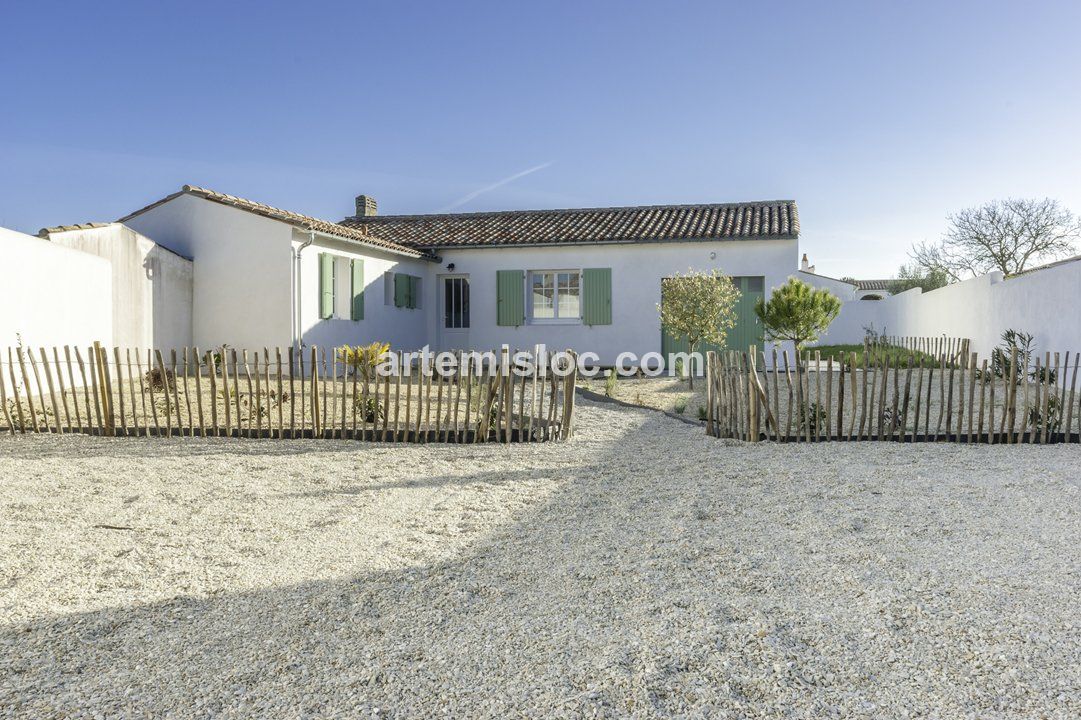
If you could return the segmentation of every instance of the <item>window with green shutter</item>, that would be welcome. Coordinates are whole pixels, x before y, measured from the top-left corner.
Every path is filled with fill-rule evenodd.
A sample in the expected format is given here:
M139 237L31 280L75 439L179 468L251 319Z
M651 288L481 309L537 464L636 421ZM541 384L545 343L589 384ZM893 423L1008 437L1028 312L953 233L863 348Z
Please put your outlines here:
M394 273L394 303L396 307L401 307L409 309L415 309L420 307L421 277L400 273Z
M523 324L525 316L525 293L524 282L525 272L521 270L499 270L497 274L497 325L502 326L519 326Z
M358 321L364 319L364 261L361 259L353 259L351 262L351 320Z
M333 318L334 308L335 267L334 256L328 253L320 253L319 258L319 265L320 319L326 319Z
M612 295L611 268L587 268L582 271L583 293L582 316L584 325L605 325L612 324Z

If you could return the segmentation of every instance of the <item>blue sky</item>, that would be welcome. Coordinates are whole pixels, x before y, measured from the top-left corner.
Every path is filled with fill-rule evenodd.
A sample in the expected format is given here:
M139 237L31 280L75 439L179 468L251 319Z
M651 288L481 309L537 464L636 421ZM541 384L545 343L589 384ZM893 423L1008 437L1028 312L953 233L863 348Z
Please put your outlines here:
M1081 3L991 3L466 2L226 3L7 3L0 55L0 225L32 232L45 225L114 219L189 182L334 220L350 212L355 193L375 195L385 213L703 202L795 198L800 204L803 248L825 275L891 275L913 241L937 238L950 211L1005 196L1050 196L1081 212L1081 43L1076 42Z

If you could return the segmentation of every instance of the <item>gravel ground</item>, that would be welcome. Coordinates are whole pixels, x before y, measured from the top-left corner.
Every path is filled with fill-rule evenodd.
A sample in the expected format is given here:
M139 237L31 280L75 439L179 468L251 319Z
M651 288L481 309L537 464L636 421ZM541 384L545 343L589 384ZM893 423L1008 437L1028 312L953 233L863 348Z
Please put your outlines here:
M706 408L706 381L702 378L696 378L694 390L689 389L687 381L673 377L664 376L655 378L635 377L619 378L615 387L613 397L624 402L671 412L677 412L677 406L682 402L684 406L683 415L689 419L697 419L699 415L699 407ZM578 381L579 385L599 394L605 394L605 382L603 377L589 378L581 377Z
M753 445L717 440L658 413L581 403L575 440L544 446L383 446L324 441L126 440L74 437L0 439L0 717L658 717L1075 718L1081 715L1081 447L878 444Z

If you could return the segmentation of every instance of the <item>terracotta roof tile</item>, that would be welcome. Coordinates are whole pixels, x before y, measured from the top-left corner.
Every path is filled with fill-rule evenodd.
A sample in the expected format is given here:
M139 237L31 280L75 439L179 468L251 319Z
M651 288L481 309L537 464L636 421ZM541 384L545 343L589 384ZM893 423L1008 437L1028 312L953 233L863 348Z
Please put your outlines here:
M38 237L44 238L51 234L79 230L86 230L107 227L113 223L90 222L78 224L49 227L40 229L37 233Z
M608 243L628 243L648 241L751 239L797 239L799 232L798 210L793 200L722 204L681 205L516 211L419 215L389 215L346 218L339 224L371 233L388 241L419 248Z
M192 185L184 185L181 190L119 219L118 222L123 222L148 210L184 194L188 194L257 214L272 219L288 223L306 230L325 234L377 248L417 257L426 256L423 251L372 234L363 228L353 227L316 218Z

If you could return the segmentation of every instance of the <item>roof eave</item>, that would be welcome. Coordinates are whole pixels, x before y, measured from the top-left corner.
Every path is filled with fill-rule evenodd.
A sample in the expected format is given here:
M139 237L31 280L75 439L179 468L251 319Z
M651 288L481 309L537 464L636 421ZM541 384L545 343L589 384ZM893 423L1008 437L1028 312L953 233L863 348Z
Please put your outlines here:
M438 258L419 248L415 251L411 251L383 246L376 243L370 243L358 239L338 235L310 227L300 223L295 223L285 220L278 220L305 232L313 233L339 242L357 245L374 250L417 259L433 260Z
M773 234L748 236L691 238L648 238L537 242L489 243L428 244L416 246L425 250L486 249L502 249L532 247L548 247L614 245L666 244L685 243L726 242L770 241L785 240L798 240L798 234Z

